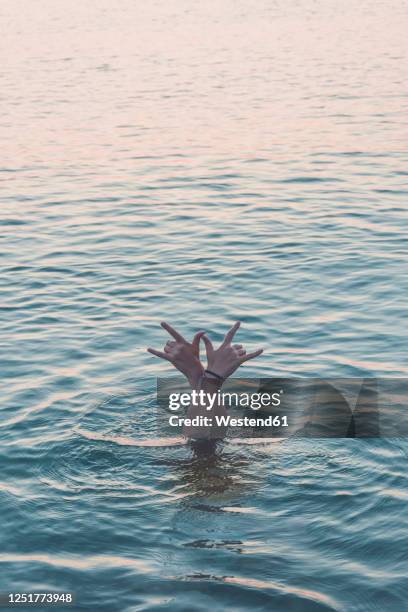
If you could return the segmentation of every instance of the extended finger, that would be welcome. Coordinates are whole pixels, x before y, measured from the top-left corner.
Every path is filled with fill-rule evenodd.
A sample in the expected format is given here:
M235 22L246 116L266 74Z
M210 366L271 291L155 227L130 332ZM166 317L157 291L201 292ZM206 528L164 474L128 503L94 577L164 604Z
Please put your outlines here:
M149 347L147 350L147 351L156 356L163 359L170 361L169 357L166 354L166 353L159 351Z
M244 356L244 358L241 358L241 363L243 363L256 357L263 353L263 349L259 349L255 351Z
M198 350L201 337L205 334L205 331L200 331L195 334L193 339L192 341L192 345L194 348Z
M240 327L240 323L239 321L235 323L227 333L225 336L223 343L224 345L230 343L232 340L236 332L239 328Z
M204 334L203 333L202 338L203 340L205 345L207 357L208 357L212 354L213 350L213 346L212 343L208 337Z
M185 342L185 340L172 326L165 322L162 322L161 325L175 340L181 342Z

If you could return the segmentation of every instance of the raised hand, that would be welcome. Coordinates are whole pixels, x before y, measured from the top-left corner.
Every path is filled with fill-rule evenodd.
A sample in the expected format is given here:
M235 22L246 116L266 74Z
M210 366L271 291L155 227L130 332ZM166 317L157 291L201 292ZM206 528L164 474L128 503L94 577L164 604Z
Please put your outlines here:
M228 377L243 363L256 357L262 353L264 349L259 349L248 354L241 344L231 344L236 332L240 326L240 322L236 322L233 326L226 334L222 343L218 349L214 349L213 345L207 336L202 333L202 338L205 344L207 356L208 366L207 367L209 371L213 372L224 379Z
M197 383L203 372L203 367L199 358L199 346L200 340L205 332L201 331L196 333L191 343L184 339L185 338L166 322L162 322L161 325L174 339L167 342L162 351L151 348L146 349L150 353L173 364L175 368L185 375L192 385Z

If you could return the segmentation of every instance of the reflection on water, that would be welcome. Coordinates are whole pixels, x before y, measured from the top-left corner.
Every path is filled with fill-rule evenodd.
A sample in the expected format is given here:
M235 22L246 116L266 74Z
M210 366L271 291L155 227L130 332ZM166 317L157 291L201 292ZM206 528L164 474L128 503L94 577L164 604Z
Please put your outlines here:
M221 500L223 504L228 500L246 492L248 486L256 486L251 473L251 479L247 471L251 461L245 456L238 456L225 452L224 443L211 441L195 441L190 443L191 451L191 457L182 461L167 463L170 471L179 482L189 491L187 501L190 508L192 502L200 504L200 500ZM200 508L210 511L213 505L207 506L201 503Z
M2 549L0 591L75 591L79 610L234 610L402 612L406 601L406 440L228 440L211 451L157 435L154 416L155 376L170 374L167 365L157 363L144 350L164 340L158 322L166 318L187 335L204 327L216 340L232 320L243 321L239 339L252 347L265 346L263 356L245 369L245 376L393 377L406 375L406 206L407 186L406 5L396 0L335 0L186 2L55 2L17 3L3 0L0 6L2 25L0 202L2 352L0 362L3 379L0 488Z

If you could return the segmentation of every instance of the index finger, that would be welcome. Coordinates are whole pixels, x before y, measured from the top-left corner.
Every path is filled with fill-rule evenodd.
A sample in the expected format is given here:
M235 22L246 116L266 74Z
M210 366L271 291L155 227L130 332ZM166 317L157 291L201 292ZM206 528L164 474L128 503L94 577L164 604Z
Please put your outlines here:
M227 333L224 338L223 344L227 344L231 342L236 332L239 328L240 327L240 323L238 320Z
M165 322L161 322L161 325L176 341L181 342L185 342L185 340L172 326Z

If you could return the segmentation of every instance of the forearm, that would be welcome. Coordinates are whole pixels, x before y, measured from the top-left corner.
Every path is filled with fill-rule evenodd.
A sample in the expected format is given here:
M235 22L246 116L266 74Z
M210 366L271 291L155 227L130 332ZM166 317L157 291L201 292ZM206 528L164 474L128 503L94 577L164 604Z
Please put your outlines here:
M197 401L190 404L187 410L186 418L192 420L200 421L200 417L207 417L205 425L184 425L183 429L183 433L186 437L193 438L216 439L225 438L227 427L217 423L216 417L226 416L227 412L220 399L218 393L222 386L222 381L202 376L199 380L195 379L191 385L193 391L197 391Z

